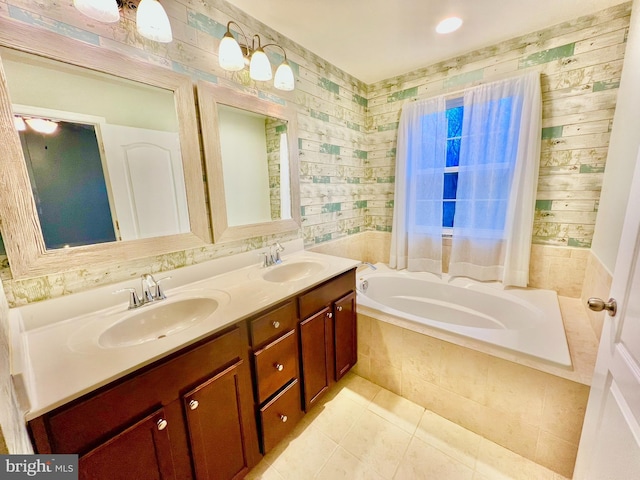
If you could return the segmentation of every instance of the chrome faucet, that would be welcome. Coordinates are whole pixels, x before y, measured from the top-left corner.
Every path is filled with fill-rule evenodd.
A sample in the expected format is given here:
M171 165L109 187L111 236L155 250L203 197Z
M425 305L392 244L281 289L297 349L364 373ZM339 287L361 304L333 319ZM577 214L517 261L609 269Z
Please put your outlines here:
M141 277L142 295L143 303L147 303L155 301L157 299L158 285L154 278L151 274L143 274Z
M270 246L268 251L259 252L258 254L263 256L262 268L265 268L274 265L282 263L280 253L286 249L280 245L279 242L275 242L274 244Z
M372 264L368 262L362 262L356 266L356 269L362 266L370 267L373 270L377 270L377 267L376 267Z
M172 277L165 277L156 281L151 274L142 274L141 279L142 294L140 297L135 288L125 288L112 292L115 294L125 292L129 292L129 304L128 309L134 309L156 301L165 299L166 297L160 285L164 281L169 279Z

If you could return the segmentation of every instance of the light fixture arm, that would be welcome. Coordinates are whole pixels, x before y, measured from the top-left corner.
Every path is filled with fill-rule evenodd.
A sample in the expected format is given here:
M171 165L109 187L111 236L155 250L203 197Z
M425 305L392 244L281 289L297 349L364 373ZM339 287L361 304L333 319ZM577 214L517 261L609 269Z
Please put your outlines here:
M280 46L280 45L273 43L269 43L271 44L267 44L262 47L263 49L267 47L271 47L271 46L279 48L281 50L282 50L284 57L284 62L287 62L287 56L286 52L283 47Z
M247 57L250 53L250 52L254 50L253 45L253 40L250 48L249 45L248 38L240 26L240 25L233 21L229 21L227 24L227 31L225 35L229 35L229 36L233 37L233 35L230 28L231 24L235 25L240 33L244 38L245 44L238 42L238 45L246 51Z

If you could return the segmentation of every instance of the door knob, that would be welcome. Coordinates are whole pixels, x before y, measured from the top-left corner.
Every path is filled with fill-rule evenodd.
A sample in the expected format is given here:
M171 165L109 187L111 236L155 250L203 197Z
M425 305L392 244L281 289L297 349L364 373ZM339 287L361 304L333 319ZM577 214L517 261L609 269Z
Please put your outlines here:
M608 302L604 302L602 299L594 297L590 297L587 302L588 307L593 311L599 312L605 310L607 311L610 316L615 316L617 312L617 304L616 299L610 298Z

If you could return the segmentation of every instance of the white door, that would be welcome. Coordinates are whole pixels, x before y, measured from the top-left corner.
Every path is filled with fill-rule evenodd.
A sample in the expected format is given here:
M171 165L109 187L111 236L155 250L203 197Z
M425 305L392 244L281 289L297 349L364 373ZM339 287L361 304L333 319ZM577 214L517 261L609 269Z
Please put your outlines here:
M630 195L610 294L617 302L617 313L613 316L607 315L603 329L576 465L574 478L582 480L623 480L640 479L640 158L639 154Z
M100 129L105 152L108 173L121 239L130 240L190 232L186 193L178 133L174 133L114 125L103 124Z

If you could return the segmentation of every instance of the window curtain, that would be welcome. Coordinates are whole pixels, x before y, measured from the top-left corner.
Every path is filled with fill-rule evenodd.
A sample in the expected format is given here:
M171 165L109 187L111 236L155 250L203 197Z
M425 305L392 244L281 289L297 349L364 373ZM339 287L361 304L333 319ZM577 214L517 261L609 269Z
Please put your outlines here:
M476 87L464 93L464 110L454 225L449 273L453 276L466 276L483 281L498 280L504 284L524 287L528 284L531 241L540 154L541 122L541 94L539 73L532 73Z
M436 97L407 104L403 107L398 132L394 203L394 211L389 265L393 268L415 271L428 271L439 275L442 271L442 197L446 156L446 144L447 130L445 97Z

